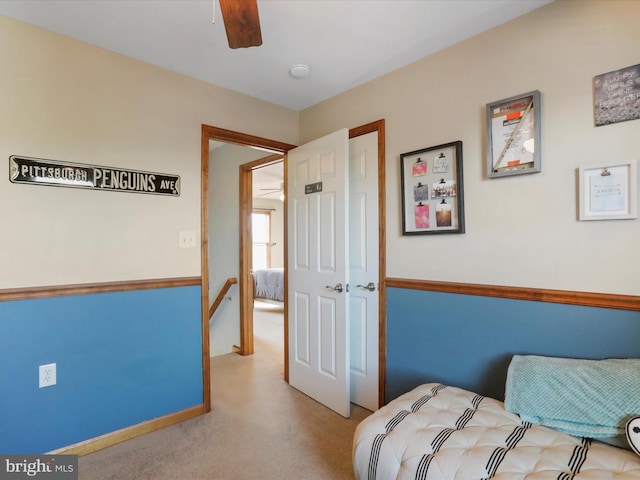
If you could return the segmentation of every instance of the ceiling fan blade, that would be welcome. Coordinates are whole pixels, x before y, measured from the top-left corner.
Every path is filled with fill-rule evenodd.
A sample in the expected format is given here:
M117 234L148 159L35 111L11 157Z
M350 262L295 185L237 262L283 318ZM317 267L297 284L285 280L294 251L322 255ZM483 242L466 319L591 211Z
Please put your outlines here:
M257 0L219 0L221 11L230 48L235 49L262 45L262 39L257 4Z

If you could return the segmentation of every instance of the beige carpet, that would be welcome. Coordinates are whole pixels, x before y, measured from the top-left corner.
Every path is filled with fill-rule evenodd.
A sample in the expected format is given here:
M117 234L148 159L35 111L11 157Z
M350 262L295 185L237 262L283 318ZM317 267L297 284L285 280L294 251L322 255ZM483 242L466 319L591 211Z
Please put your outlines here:
M371 412L353 405L351 419L345 419L289 386L283 379L283 342L282 315L277 308L260 308L255 310L254 329L256 337L255 355L246 357L230 354L212 358L212 391L213 409L210 413L80 458L79 463L79 480L131 479L142 480L256 479L328 480L352 479L351 451L353 434L358 423Z

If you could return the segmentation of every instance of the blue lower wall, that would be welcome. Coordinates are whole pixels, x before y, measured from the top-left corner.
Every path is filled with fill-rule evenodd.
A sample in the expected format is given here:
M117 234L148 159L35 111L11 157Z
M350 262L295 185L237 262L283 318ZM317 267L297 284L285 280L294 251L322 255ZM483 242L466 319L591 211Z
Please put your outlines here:
M640 357L640 312L454 294L395 288L387 288L387 314L386 401L390 400L422 383L439 382L471 390L490 397L503 399L507 367L513 354L530 354L577 358L617 358Z
M202 379L202 343L199 286L182 287L0 302L0 453L44 453L145 421L201 404L203 400ZM57 385L43 388L38 387L38 365L57 363Z

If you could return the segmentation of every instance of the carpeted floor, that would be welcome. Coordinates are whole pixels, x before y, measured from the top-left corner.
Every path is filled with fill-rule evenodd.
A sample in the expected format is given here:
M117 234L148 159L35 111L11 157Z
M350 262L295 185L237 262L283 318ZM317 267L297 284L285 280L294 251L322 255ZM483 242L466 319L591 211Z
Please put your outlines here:
M351 419L345 419L289 386L283 379L283 346L282 313L276 308L256 308L254 314L255 354L247 357L230 354L212 358L212 412L164 429L79 458L79 480L133 479L138 480L244 480L317 480L352 479L351 450L355 427L371 412L353 405Z

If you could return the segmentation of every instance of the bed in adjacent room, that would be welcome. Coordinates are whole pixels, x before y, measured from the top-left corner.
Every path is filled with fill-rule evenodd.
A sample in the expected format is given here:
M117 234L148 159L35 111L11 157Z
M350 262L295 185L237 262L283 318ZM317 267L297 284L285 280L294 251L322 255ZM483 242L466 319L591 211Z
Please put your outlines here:
M253 274L254 282L254 298L259 298L281 302L284 301L284 268L271 268L269 269L265 269L255 270Z
M589 479L596 480L619 479L640 479L640 457L636 453L640 444L640 362L636 359L585 360L515 355L508 369L505 403L457 387L434 383L423 384L397 398L361 422L356 430L353 453L354 468L357 480L408 479L424 480L519 479Z

